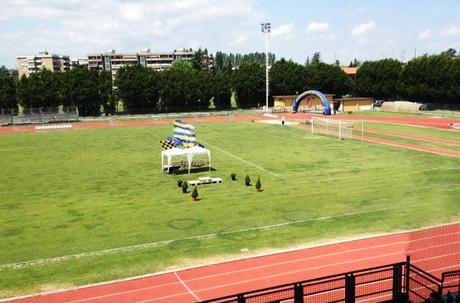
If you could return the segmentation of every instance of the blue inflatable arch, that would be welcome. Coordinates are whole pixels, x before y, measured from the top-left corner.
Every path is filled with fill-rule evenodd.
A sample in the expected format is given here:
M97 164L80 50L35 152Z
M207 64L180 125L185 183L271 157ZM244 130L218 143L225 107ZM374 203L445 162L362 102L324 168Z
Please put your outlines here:
M327 115L331 115L331 108L329 103L325 95L322 93L316 90L308 90L299 95L294 102L293 107L293 112L296 113L301 102L305 97L311 96L315 96L321 99L322 102L324 107L324 114Z

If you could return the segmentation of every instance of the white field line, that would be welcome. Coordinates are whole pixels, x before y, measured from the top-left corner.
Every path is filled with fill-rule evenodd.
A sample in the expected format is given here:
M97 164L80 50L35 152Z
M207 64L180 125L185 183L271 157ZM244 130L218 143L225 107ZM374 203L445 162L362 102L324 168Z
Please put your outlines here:
M123 279L109 281L67 289L56 291L46 292L40 293L41 296L54 294L66 291L73 291L118 283L159 276L160 275L170 274L177 271L183 271L201 267L203 266L196 266L198 267L186 268L173 271L166 271ZM438 227L443 227L457 224L460 222L454 222L452 223L442 224L411 230L374 236L357 238L352 240L341 241L329 244L330 245L346 244L354 241L365 240L383 237L393 236L418 232ZM66 302L69 303L84 302L90 300L126 294L149 289L153 289L176 284L180 282L168 282L166 283L119 292L113 292L109 294L102 295ZM361 251L381 247L387 247L398 243L401 244L420 241L437 238L450 235L459 234L460 232L454 232L411 240L407 240L370 246L362 248L347 250L343 250L343 252ZM245 260L267 256L278 255L284 253L299 251L299 249L295 249L267 255L259 255L246 258L234 259L233 261L238 261ZM151 302L166 298L175 297L186 294L188 292L175 293L177 294L136 302L138 303ZM414 250L407 252L413 252L452 244L457 242L446 243L446 244L431 246L424 246L423 248ZM187 281L193 281L202 279L207 277L211 278L223 275L221 274L213 274L201 277L189 279ZM5 302L13 300L28 298L36 296L36 295L31 295L9 298L5 300ZM457 265L427 271L431 272L458 267ZM275 265L295 262L295 260L273 263L270 267ZM337 252L324 254L322 256L330 256L340 254ZM250 270L261 267L260 265L255 267L249 267L245 270ZM316 258L321 256L301 258L305 260ZM309 249L324 246L323 245L309 247L303 249ZM242 270L232 270L228 273L236 273ZM221 264L222 263L214 263L207 266Z
M175 276L185 289L198 301L201 301L201 299L187 286L179 276L176 271L175 273L174 271L174 274Z
M218 147L212 145L203 141L200 141L206 145L208 145L213 148L218 150L234 158L252 166L258 169L269 173L277 177L281 177L279 175L264 168L257 165L253 163L243 159L222 149Z
M15 148L10 148L0 149L0 152L10 151L17 150L25 149L27 147L13 147Z
M128 246L82 253L60 256L33 260L0 265L0 270L9 269L22 268L52 263L85 257L92 257L116 253L137 251L162 246L181 241L192 240L200 240L212 238L223 235L254 231L266 230L300 223L317 221L330 220L357 215L380 212L389 210L392 208L384 208L380 209L342 214L333 216L327 216L293 221L275 224L261 226L231 231L218 232L195 236L160 241Z

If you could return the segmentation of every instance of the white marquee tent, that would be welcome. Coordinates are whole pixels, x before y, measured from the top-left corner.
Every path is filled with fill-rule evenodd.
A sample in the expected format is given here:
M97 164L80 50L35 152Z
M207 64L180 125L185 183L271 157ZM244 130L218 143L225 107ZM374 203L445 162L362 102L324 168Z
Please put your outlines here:
M169 172L172 165L172 161L173 157L178 158L185 158L187 162L188 166L188 172L189 174L192 165L193 157L196 155L207 155L209 164L209 170L211 170L211 153L208 149L198 146L192 146L194 147L183 149L175 147L170 149L164 150L161 152L162 162L162 171L166 170ZM165 167L164 162L166 157L167 162Z

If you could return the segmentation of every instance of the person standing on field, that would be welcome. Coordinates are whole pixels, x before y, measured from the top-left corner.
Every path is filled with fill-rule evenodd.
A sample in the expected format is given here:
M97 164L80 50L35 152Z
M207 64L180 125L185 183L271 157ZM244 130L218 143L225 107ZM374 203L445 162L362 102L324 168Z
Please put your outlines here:
M284 127L285 123L285 116L282 116L281 121L282 127Z

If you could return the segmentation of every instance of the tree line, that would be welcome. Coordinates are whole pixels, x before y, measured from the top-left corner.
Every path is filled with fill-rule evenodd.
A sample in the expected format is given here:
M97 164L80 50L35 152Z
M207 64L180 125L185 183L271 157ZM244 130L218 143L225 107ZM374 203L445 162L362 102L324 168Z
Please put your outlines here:
M110 72L104 72L93 71L80 66L76 66L69 71L61 74L54 73L46 69L33 73L28 77L23 76L18 80L15 76L10 74L6 68L0 68L0 108L12 112L18 112L18 105L21 106L24 112L43 110L50 111L57 111L60 106L69 107L77 107L81 116L100 115L101 111L108 113L113 113L115 109L115 97L112 90L112 80Z
M400 99L417 102L441 103L460 104L460 59L455 50L450 49L437 55L425 55L411 60L405 64L397 60L391 59L385 59L377 61L365 62L359 67L356 77L356 83L354 92L356 95L369 96L380 99L387 100L396 100Z
M214 58L214 69L210 70L201 59L202 55L197 56L191 63L184 61L174 61L170 70L158 71L137 65L126 66L118 70L113 84L110 72L89 70L83 67L75 66L70 71L59 74L53 73L45 69L19 80L5 68L0 68L0 108L17 110L19 105L26 111L38 108L58 108L62 106L78 107L81 116L115 113L120 100L124 111L130 113L146 113L206 110L212 107L220 110L232 108L232 97L239 108L251 108L265 104L265 55L261 53L242 55L225 54L218 52ZM393 59L363 62L358 69L356 79L349 78L337 64L328 64L321 62L320 54L316 53L304 65L285 59L275 60L275 56L270 56L271 65L270 74L270 96L298 94L306 90L315 89L341 97L346 95L371 97L384 100L397 99L424 102L460 103L460 58L453 49L437 55L427 55L416 58L405 64Z

